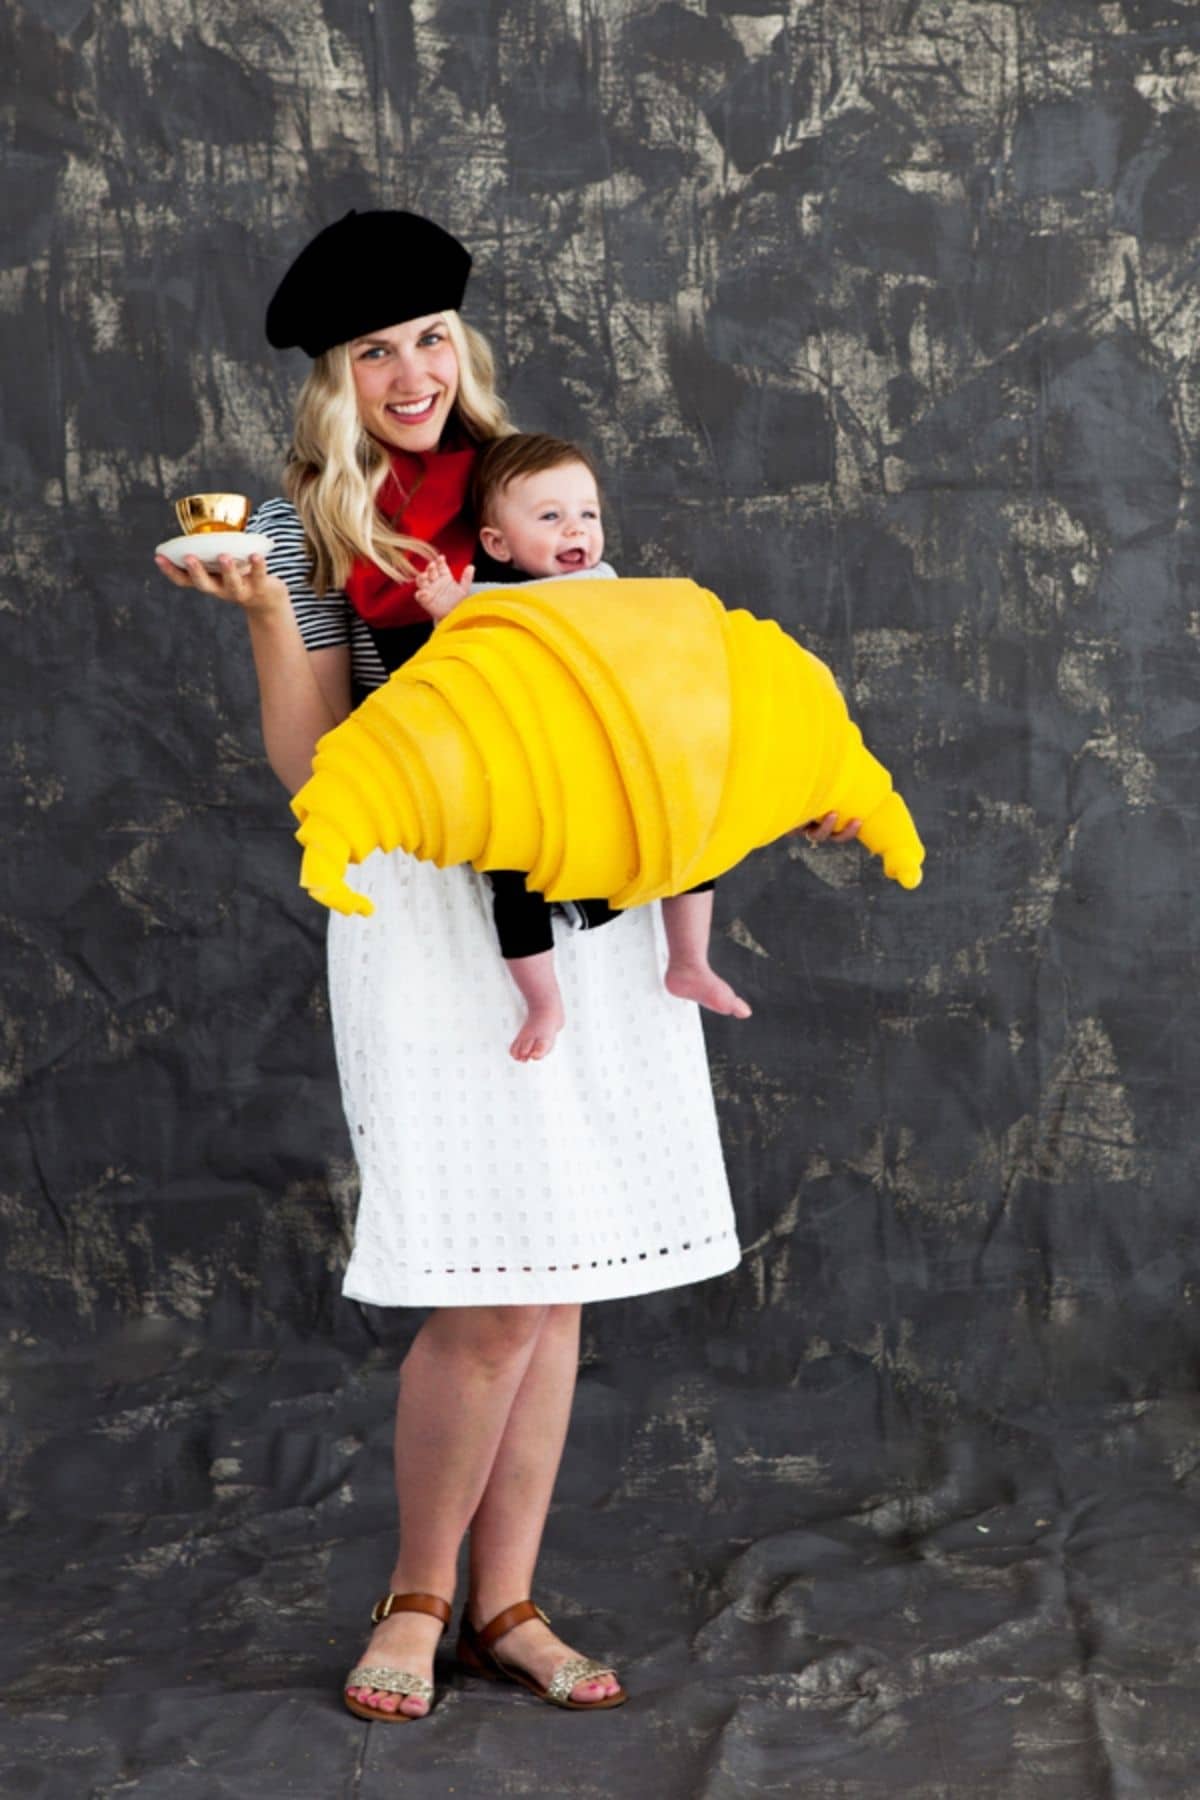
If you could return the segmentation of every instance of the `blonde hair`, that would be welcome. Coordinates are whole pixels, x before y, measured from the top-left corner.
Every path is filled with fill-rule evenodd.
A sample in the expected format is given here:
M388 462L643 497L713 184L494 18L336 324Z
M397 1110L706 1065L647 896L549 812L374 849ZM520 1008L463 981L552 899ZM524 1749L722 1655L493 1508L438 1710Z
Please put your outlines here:
M376 498L390 471L389 451L365 430L359 414L349 344L340 344L318 356L297 397L293 439L284 473L284 491L297 509L313 556L311 582L318 596L343 585L355 561L369 560L397 582L409 581L415 575L414 554L427 558L435 553L430 545L392 529L377 510ZM458 388L451 415L472 442L484 443L514 432L507 408L494 389L494 361L488 341L453 310L441 314L458 360Z

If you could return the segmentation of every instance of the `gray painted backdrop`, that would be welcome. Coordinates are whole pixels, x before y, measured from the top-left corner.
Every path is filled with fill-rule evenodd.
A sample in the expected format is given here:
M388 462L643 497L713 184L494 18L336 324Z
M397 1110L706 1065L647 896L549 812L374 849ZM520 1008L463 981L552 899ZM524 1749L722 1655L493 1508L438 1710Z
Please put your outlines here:
M803 1516L850 1514L876 1546L1032 1494L1070 1417L1089 1470L1161 1455L1184 1481L1196 1429L1177 1412L1197 1368L1195 755L1200 724L1197 512L1200 7L1157 0L1104 4L569 0L358 5L351 0L41 0L8 8L0 54L22 72L7 161L0 301L11 343L2 586L8 803L3 1024L12 1131L2 1191L19 1403L17 1491L83 1526L85 1488L111 1517L254 1518L280 1482L303 1507L371 1506L345 1614L354 1620L386 1553L389 1373L414 1321L340 1300L355 1178L336 1092L324 991L322 913L301 895L285 797L263 762L246 631L233 609L167 589L148 560L178 494L210 486L274 493L304 358L267 351L261 314L280 270L311 233L352 205L407 205L451 226L477 256L466 314L491 336L518 423L583 437L606 469L613 561L626 573L686 574L792 630L834 666L871 744L896 773L931 851L925 886L905 895L859 852L776 845L719 885L717 958L755 1005L752 1022L707 1027L746 1260L731 1279L586 1314L587 1363L564 1498L666 1507L680 1547L698 1620L734 1619L803 1563L767 1550ZM268 1469L260 1397L306 1473ZM102 1394L135 1396L97 1425L78 1381L89 1366ZM357 1391L362 1435L330 1420ZM245 1383L241 1425L213 1400Z

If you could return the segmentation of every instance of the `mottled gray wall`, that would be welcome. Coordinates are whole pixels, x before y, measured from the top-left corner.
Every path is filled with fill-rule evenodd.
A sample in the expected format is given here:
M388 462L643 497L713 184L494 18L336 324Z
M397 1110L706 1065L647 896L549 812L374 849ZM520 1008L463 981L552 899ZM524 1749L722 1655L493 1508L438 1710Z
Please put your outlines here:
M796 1419L749 1397L788 1382L861 1428L964 1418L1071 1394L1139 1395L1189 1380L1196 1361L1196 666L1200 8L1158 0L1105 4L571 0L364 6L349 0L43 0L8 6L0 55L20 67L6 169L0 303L9 340L4 476L16 498L1 570L7 772L4 1032L10 1137L2 1191L16 1329L43 1347L156 1314L220 1343L403 1338L404 1316L363 1315L337 1295L354 1183L334 1082L323 982L323 915L300 894L284 796L263 764L245 627L232 609L166 589L148 561L175 495L209 485L272 493L304 360L267 351L260 318L278 272L313 231L351 205L400 204L429 212L467 239L478 258L468 315L491 334L519 422L585 436L607 468L617 563L630 573L685 573L786 624L835 665L873 745L895 770L930 844L926 886L904 895L858 854L775 846L721 884L718 956L755 1005L753 1022L708 1031L747 1259L731 1280L589 1313L592 1358L654 1348L664 1375L633 1374L631 1468L671 1465L696 1496L798 1449ZM713 1437L704 1369L744 1395Z

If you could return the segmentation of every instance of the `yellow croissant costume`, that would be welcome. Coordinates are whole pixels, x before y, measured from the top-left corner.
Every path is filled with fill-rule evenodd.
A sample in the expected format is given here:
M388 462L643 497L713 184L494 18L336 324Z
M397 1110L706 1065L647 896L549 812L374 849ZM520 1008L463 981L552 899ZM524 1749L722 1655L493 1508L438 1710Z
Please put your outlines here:
M312 776L292 799L304 852L300 880L314 898L336 911L370 913L374 908L344 881L348 864L396 847L437 864L529 870L528 885L551 899L602 898L621 909L680 892L730 869L750 851L829 813L862 819L861 841L883 859L885 873L908 889L919 885L925 849L887 771L866 749L828 668L772 623L733 610L688 579L574 580L492 590L464 601L439 625L426 645L317 745Z

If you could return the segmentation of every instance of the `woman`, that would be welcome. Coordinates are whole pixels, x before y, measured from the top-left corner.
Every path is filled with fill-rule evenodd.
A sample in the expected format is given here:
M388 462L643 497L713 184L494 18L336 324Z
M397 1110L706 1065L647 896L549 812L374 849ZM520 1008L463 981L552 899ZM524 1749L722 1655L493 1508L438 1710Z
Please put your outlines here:
M470 1531L469 1586L457 1650L468 1670L520 1683L553 1704L606 1710L627 1698L614 1672L561 1642L528 1596L569 1419L577 1365L581 1303L692 1283L735 1267L739 1254L697 1010L662 990L663 941L657 906L622 914L591 930L592 912L570 907L554 921L561 975L576 1027L551 1060L517 1064L506 1053L521 1007L493 942L489 893L471 867L441 869L399 854L375 854L351 875L375 903L373 917L329 919L330 998L342 1094L363 1185L344 1294L372 1304L432 1307L401 1365L395 1436L400 1547L361 1662L346 1679L345 1702L360 1717L401 1721L429 1711L435 1642L450 1617L460 1542ZM271 556L209 573L193 558L185 575L159 559L167 578L241 605L250 629L268 761L290 794L308 778L316 741L430 633L414 601L413 573L433 547L462 575L475 543L465 497L477 446L513 429L494 389L487 345L457 317L471 259L439 227L405 213L352 213L317 236L288 271L268 310L268 339L279 348L298 343L316 360L299 398L285 500L269 501L250 523L273 536Z

